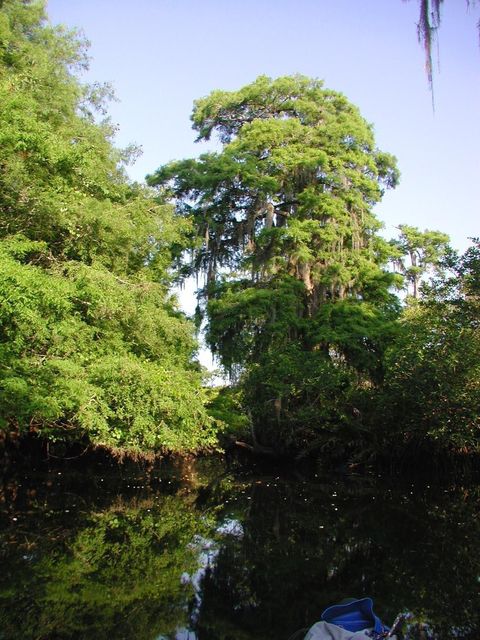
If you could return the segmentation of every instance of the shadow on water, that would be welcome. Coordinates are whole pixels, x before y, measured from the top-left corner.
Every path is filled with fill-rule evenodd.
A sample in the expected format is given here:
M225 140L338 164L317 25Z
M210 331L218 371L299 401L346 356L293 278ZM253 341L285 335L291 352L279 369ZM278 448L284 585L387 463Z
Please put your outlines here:
M434 486L424 480L402 485L376 478L303 478L281 475L277 470L263 471L227 470L215 459L163 467L148 474L135 470L111 473L53 471L4 477L0 497L0 640L132 639L139 640L287 640L294 630L314 624L325 607L348 596L373 596L377 613L387 624L401 611L412 611L411 629L404 637L471 640L480 638L480 550L479 487L465 484Z

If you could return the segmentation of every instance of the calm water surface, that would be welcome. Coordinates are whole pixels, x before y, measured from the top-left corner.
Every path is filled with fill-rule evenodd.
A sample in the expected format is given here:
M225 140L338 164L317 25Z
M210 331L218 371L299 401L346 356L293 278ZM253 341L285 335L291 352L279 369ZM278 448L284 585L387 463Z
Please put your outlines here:
M73 471L61 470L4 476L0 496L0 640L286 640L298 629L312 625L325 607L349 596L373 596L377 613L388 624L402 611L412 612L409 626L404 626L404 638L480 639L480 493L479 486L462 483L439 485L427 480L410 483L378 478L331 478L282 474L279 470L226 469L221 461L206 460L195 463L181 463L148 473L137 469Z

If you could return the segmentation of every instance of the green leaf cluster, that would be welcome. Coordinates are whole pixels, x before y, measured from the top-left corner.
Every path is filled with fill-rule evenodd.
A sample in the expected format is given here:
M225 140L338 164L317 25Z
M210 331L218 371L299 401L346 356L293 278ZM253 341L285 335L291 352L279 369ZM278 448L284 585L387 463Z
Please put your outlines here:
M450 250L446 234L400 224L400 237L388 243L379 236L381 225L373 210L387 188L396 186L399 176L394 157L376 148L372 127L342 94L325 88L321 81L298 75L273 79L263 76L237 91L215 91L195 103L191 121L200 141L218 136L220 150L161 166L143 187L126 179L125 165L138 152L134 147L121 151L112 144L115 129L105 115L110 86L81 84L78 73L87 66L86 43L77 33L47 24L43 2L4 0L0 9L0 428L50 439L101 445L120 452L193 451L215 445L218 430L246 432L249 425L255 446L262 443L281 453L358 449L384 451L393 441L400 450L412 442L459 451L478 450L478 242L461 258ZM168 288L188 274L204 275L197 316L199 327L205 317L207 343L238 387L217 393L203 389L192 325L180 312ZM404 312L394 289L407 288Z
M222 270L252 271L264 278L277 273L293 276L303 281L314 305L328 297L341 298L361 292L362 283L359 278L366 268L378 272L375 233L381 225L372 212L372 205L379 201L384 188L395 186L398 176L394 158L375 147L372 128L342 94L325 89L320 81L297 76L272 79L262 76L253 83L236 92L215 91L195 104L192 119L201 140L217 133L223 145L221 152L202 154L199 159L174 162L161 168L148 179L150 184L169 188L178 202L178 212L193 219L198 236L205 240L195 253L193 264L194 270L206 272L209 282L214 281Z
M342 94L326 89L321 81L299 76L271 79L262 75L253 83L233 92L215 91L195 103L192 119L199 140L207 140L216 133L223 145L221 151L165 165L149 178L150 184L168 190L176 203L178 217L192 220L199 240L193 254L191 269L206 276L204 292L208 344L228 372L239 379L244 400L259 439L279 450L309 450L329 439L330 430L352 422L354 390L381 379L383 352L395 334L394 322L400 308L391 290L397 280L385 267L395 250L377 235L381 226L372 209L386 188L393 187L399 179L394 157L376 149L372 128Z
M298 76L273 79L263 76L237 91L216 91L195 102L192 119L199 141L218 136L221 150L163 166L148 179L151 185L167 190L175 204L178 218L190 220L197 234L190 271L206 275L201 298L207 320L205 333L210 347L237 385L253 427L254 444L266 444L278 452L336 451L342 455L361 450L363 459L393 448L403 452L413 441L446 451L477 450L479 369L477 305L478 245L460 259L451 252L446 234L400 224L400 238L387 242L377 234L381 226L372 209L386 190L399 182L395 159L375 147L373 129L342 94L326 89L321 81ZM407 288L405 311L394 289Z
M43 3L6 0L0 9L0 214L0 427L24 433L30 431L53 440L80 441L119 450L141 452L163 449L178 451L193 450L214 444L213 428L204 408L205 400L199 366L192 361L196 348L191 324L181 315L168 291L176 272L172 269L188 242L190 222L174 220L172 208L149 190L127 180L123 166L129 154L113 147L114 127L102 116L109 93L108 87L82 85L77 72L86 65L86 44L76 33L47 24Z
M476 239L461 257L451 252L439 263L443 274L426 287L422 299L409 305L402 316L400 333L386 356L386 373L380 396L380 415L386 416L388 427L382 426L383 436L395 446L432 449L438 453L452 451L456 453L479 453L480 401L480 245Z
M423 277L431 270L439 269L442 258L447 254L449 238L446 234L436 231L426 230L422 233L418 228L407 225L399 225L400 237L390 242L395 251L392 257L395 267L404 275L407 285L412 285L412 296L418 299L420 292L419 287Z

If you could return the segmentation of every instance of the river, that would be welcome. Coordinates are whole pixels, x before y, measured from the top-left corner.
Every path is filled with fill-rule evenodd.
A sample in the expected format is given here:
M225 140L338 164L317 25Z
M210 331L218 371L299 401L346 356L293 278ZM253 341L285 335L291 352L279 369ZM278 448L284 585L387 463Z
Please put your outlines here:
M331 476L272 467L228 466L219 458L163 464L148 471L136 466L81 468L56 467L47 471L10 472L3 477L0 498L0 640L287 640L297 630L315 623L324 608L347 597L371 596L380 619L390 624L399 612L410 612L400 637L471 640L480 639L480 488L470 482L373 476Z

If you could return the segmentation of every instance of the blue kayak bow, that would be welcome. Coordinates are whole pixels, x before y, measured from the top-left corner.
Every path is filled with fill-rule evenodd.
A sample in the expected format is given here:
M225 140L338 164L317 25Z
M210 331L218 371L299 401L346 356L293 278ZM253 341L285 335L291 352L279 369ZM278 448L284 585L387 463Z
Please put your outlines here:
M366 597L361 599L351 599L336 605L331 606L324 610L321 616L321 620L334 624L348 631L354 632L366 629L372 629L377 635L389 630L382 623L373 611L373 602L371 598Z

